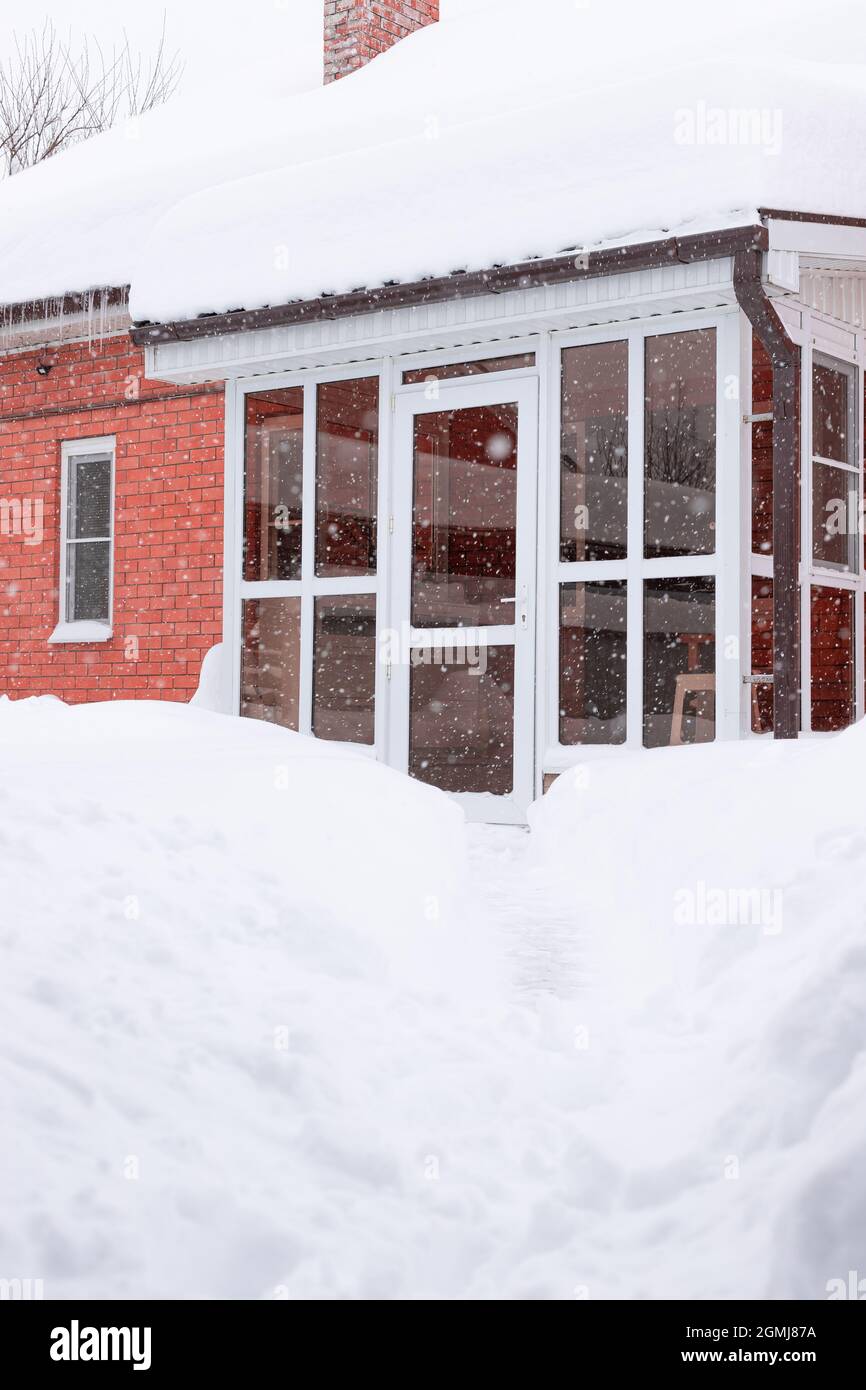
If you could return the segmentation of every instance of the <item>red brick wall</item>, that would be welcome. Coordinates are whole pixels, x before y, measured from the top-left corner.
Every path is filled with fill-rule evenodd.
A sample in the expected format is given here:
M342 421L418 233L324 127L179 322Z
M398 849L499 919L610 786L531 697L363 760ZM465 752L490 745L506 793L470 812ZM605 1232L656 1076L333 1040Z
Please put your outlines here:
M324 31L324 79L326 83L344 76L362 66L412 32L439 20L439 0L325 0Z
M44 539L32 545L22 535L0 533L0 693L18 697L51 693L71 702L125 698L189 699L196 689L203 655L221 637L222 605L224 407L222 387L182 388L144 378L143 354L123 335L93 346L79 344L0 357L0 499L42 500ZM116 435L113 639L105 642L59 646L48 642L59 616L61 442L103 435ZM49 376L38 376L35 366L42 361L54 364Z

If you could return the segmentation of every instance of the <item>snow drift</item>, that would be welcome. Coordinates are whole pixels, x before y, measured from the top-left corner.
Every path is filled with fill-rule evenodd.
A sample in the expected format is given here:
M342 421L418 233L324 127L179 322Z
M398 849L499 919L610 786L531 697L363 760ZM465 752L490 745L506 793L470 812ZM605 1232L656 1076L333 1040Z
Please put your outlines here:
M859 771L866 763L866 727L792 747L763 742L623 755L572 770L533 811L533 833L475 828L467 841L461 814L445 797L354 754L271 727L177 706L112 704L71 708L49 699L0 704L0 999L4 1037L0 1070L0 1278L42 1278L46 1297L370 1298L827 1297L830 1282L866 1269L866 824Z

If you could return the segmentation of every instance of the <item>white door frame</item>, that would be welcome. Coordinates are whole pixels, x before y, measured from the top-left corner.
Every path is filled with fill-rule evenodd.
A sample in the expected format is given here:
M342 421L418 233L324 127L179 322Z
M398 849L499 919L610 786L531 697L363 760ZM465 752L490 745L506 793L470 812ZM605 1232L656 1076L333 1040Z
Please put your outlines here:
M387 762L404 773L408 770L411 651L444 637L449 644L510 645L515 649L514 718L514 790L508 797L484 793L455 794L470 819L500 823L525 823L527 807L535 797L535 704L536 526L538 479L538 380L534 372L528 371L486 379L475 376L438 382L435 391L414 390L396 394L392 450L392 498L389 528L389 610L386 625L393 637L393 649L404 659L392 660L387 681L382 683L387 691ZM425 631L410 628L413 495L413 451L415 416L515 402L518 406L516 599L511 622L478 628Z

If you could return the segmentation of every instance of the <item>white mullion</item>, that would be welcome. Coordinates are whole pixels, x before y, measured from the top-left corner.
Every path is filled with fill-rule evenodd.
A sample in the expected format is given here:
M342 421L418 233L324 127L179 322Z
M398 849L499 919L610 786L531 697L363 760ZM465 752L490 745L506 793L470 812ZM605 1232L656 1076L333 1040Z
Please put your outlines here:
M742 734L743 648L741 628L741 576L745 572L742 519L745 496L742 468L729 465L729 460L736 460L741 440L742 414L739 388L732 398L726 387L729 381L739 382L741 367L740 317L729 317L720 321L716 333L716 394L715 505L716 513L714 571L716 708L715 739L737 738ZM728 655L728 643L733 638L733 654ZM725 556L725 564L719 564L719 556Z
M592 561L560 562L556 569L556 577L559 584L582 582L604 582L627 579L629 571L627 560L600 560Z
M314 596L312 583L315 565L316 495L317 393L316 382L306 382L303 388L302 529L300 680L299 705L299 731L304 734L312 733L314 630Z
M801 490L800 500L801 522L799 575L800 579L800 673L801 695L801 734L811 733L811 598L813 566L812 555L812 404L813 328L810 310L803 310L803 343L801 353L801 429L800 452Z
M376 597L374 705L374 745L378 757L387 761L388 733L391 714L386 670L380 658L382 631L390 622L390 595L392 552L392 536L390 527L394 429L394 413L391 407L396 364L391 356L383 362L379 376L379 430L377 454L378 466L376 509L376 564L375 587Z
M224 483L225 514L224 527L224 560L225 588L223 604L223 641L228 644L230 656L229 673L224 694L228 701L228 712L240 714L243 629L242 619L244 498L246 466L245 437L246 397L239 384L227 385L225 405L225 449L226 469Z
M643 575L644 563L644 414L645 337L643 328L633 328L628 335L628 470L627 517L627 747L643 747L644 687L643 667L644 627Z

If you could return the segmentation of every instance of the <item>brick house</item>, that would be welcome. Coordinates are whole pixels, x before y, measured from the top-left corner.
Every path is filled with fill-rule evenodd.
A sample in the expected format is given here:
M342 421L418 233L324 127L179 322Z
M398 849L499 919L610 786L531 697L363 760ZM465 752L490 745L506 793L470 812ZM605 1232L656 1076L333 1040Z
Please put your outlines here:
M17 468L20 490L43 495L52 556L3 545L13 575L2 648L12 662L4 689L77 698L191 694L205 650L222 638L219 707L356 746L459 797L471 816L518 822L549 779L572 764L634 748L836 731L864 713L864 571L861 534L866 268L866 206L847 207L844 189L821 190L821 140L797 147L797 109L787 109L794 157L746 169L756 197L651 233L593 236L561 250L584 226L564 220L552 150L569 151L598 109L544 108L538 128L518 95L489 140L482 104L450 133L424 104L456 58L487 60L482 21L449 32L434 2L325 0L325 72L331 84L417 29L416 37L315 106L310 125L333 123L317 156L300 144L289 178L283 168L181 200L160 224L131 296L133 327L119 304L117 333L56 348L56 362L38 345L6 352L2 452ZM114 450L114 603L104 640L61 647L70 614L54 613L70 572L61 502L76 467L70 436L97 477ZM378 144L341 151L333 127L361 128L374 102L427 130L383 161ZM512 168L524 181L500 233L465 207L438 213L437 198L455 197L454 167L478 171L472 202L487 207ZM437 237L416 254L409 235L394 237L394 189L435 221ZM658 177L683 181L663 90L644 122L662 131ZM276 248L296 219L305 229L294 259L260 257L245 281L245 247ZM826 140L839 155L850 128L826 102ZM106 407L74 413L89 371ZM541 226L549 208L551 233L521 257L509 251ZM316 262L333 244L337 288ZM719 185L738 188L735 147Z

